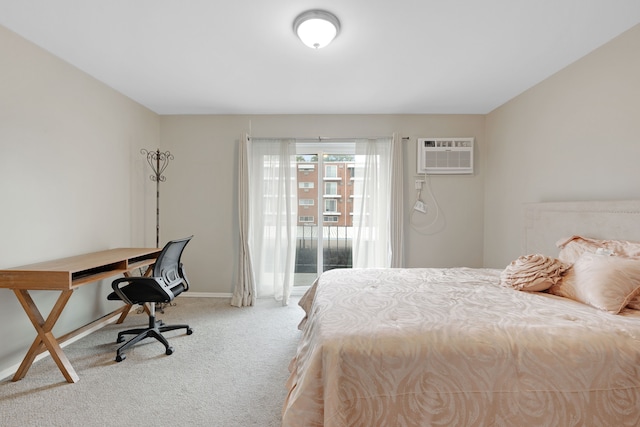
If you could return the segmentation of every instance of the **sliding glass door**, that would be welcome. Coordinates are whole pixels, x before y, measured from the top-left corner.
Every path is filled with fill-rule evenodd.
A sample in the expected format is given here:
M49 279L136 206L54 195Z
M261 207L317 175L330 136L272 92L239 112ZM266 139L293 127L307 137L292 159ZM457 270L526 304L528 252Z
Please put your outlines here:
M354 142L300 142L296 143L297 159L297 193L298 197L297 240L294 286L309 286L324 271L337 268L347 268L352 266L353 208L353 190L355 147Z

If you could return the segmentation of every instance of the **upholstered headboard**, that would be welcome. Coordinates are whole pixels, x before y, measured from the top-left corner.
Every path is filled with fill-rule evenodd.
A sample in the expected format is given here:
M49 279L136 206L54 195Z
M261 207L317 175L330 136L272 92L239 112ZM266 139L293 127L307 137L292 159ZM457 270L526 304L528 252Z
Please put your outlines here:
M524 221L523 254L539 253L553 257L557 256L559 251L555 244L561 238L576 235L600 239L609 239L635 241L640 242L640 200L623 200L619 201L552 202L540 203L529 203L524 205Z

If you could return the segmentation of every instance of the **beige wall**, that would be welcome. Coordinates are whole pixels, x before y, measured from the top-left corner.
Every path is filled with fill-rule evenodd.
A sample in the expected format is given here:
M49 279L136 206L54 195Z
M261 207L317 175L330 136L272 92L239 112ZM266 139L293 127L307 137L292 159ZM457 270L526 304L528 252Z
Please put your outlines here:
M153 200L153 193L145 194L142 157L138 154L140 147L157 147L159 140L159 120L158 116L0 26L0 269L99 250L130 245L155 245L153 230L145 230L146 199ZM36 333L12 291L0 288L0 342L0 371L20 362ZM84 324L114 309L117 303L105 301L110 285L103 282L97 286L87 286L74 293L54 332L59 335ZM57 297L59 292L34 291L34 299L46 315Z
M162 208L163 238L169 239L188 234L196 234L186 259L193 292L231 293L237 269L237 252L238 244L236 164L239 136L249 129L254 137L290 136L295 137L347 137L392 135L394 131L411 139L405 142L404 152L405 168L404 174L406 265L410 267L443 266L481 266L483 237L484 154L485 150L484 115L321 115L235 116L164 116L160 119L162 147L169 148L176 158L167 170L167 181L162 184ZM436 226L427 230L432 233L424 236L410 227L410 216L415 198L414 181L416 177L416 137L438 137L442 136L472 136L476 138L476 173L472 176L435 176L431 178L431 185L441 210ZM418 215L413 218L417 224L428 224L435 218ZM423 199L435 214L434 203L423 190Z
M502 267L521 254L522 204L526 202L573 200L603 200L640 198L640 49L640 24L617 38L522 94L489 114L486 120L486 138L488 142L485 207L484 265L490 267Z

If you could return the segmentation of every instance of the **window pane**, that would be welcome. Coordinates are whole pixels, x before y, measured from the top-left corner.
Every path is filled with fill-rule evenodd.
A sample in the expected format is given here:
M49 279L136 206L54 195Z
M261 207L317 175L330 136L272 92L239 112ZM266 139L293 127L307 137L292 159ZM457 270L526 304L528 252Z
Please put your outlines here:
M336 199L328 199L324 201L325 210L324 208L325 213L326 212L338 212L337 201Z
M325 185L325 195L338 195L338 183L336 182L326 182Z

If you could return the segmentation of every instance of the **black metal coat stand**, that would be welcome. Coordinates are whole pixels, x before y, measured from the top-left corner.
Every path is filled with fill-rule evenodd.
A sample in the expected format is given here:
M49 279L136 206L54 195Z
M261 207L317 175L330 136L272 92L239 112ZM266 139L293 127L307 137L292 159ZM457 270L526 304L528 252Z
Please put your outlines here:
M140 149L141 154L145 155L147 161L154 173L150 177L151 180L156 182L156 247L160 249L160 182L166 181L166 177L162 174L170 162L175 157L168 151L162 152L158 149L155 151L149 151L145 149ZM157 304L155 308L163 314L165 305L175 305L175 303L168 303L166 304Z
M140 149L141 154L145 155L148 163L155 174L150 175L150 179L156 182L156 247L160 248L160 182L166 181L166 177L162 174L170 162L175 157L168 151L162 152L158 149L155 151L149 151L145 149Z

